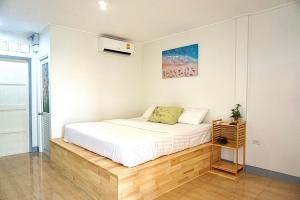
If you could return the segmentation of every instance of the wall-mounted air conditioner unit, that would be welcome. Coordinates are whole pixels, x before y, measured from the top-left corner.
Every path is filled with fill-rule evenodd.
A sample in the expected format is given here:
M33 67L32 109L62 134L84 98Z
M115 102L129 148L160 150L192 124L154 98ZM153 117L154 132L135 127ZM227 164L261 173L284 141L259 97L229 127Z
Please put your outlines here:
M102 37L101 36L98 40L98 46L99 52L106 52L119 54L126 55L131 55L133 52L134 54L134 45L131 43L118 40Z

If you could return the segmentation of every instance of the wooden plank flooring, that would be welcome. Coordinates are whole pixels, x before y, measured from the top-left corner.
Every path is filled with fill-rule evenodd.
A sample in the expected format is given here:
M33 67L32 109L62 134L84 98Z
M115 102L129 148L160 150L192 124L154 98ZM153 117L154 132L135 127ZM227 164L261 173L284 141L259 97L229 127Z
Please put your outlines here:
M49 158L43 154L18 154L20 155L10 156L0 158L0 200L76 200L91 200L88 194L63 177L49 161ZM300 186L277 181L267 178L247 174L241 178L239 182L236 182L208 173L165 194L156 200L246 200L300 200Z
M208 173L172 191L161 196L156 200L300 200L300 186L288 184L283 182L273 180L269 178L263 177L247 174L238 181L237 182L229 180L213 174Z
M20 155L9 156L0 158L0 200L92 200L87 193L86 193L78 187L73 184L59 173L58 173L50 162L49 157L44 154L18 154Z

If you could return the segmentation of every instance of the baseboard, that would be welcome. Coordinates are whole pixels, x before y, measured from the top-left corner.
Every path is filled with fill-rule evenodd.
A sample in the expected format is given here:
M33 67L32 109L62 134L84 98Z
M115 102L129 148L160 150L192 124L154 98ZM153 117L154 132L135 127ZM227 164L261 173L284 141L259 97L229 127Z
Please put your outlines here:
M300 177L290 175L282 173L269 170L252 166L247 165L245 169L247 173L253 174L261 176L269 177L273 179L283 181L294 184L300 185Z
M31 153L34 153L39 152L39 147L37 146L31 148Z

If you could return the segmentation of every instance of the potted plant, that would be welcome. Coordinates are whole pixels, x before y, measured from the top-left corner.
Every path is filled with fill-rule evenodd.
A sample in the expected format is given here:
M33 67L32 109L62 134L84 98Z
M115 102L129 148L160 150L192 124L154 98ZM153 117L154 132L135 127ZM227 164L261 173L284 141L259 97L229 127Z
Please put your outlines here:
M231 116L229 117L233 118L234 121L230 124L236 124L238 123L240 118L242 117L240 112L239 109L241 106L240 104L236 104L235 108L231 110Z

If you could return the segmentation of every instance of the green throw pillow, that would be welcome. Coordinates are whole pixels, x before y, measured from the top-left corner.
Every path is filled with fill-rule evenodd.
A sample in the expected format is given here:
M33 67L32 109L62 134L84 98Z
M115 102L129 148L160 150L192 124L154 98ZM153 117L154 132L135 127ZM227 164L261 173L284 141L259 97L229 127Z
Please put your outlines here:
M148 121L152 122L161 123L172 125L177 123L178 121L178 119L182 113L184 109L180 107L171 107L157 106L149 118Z

